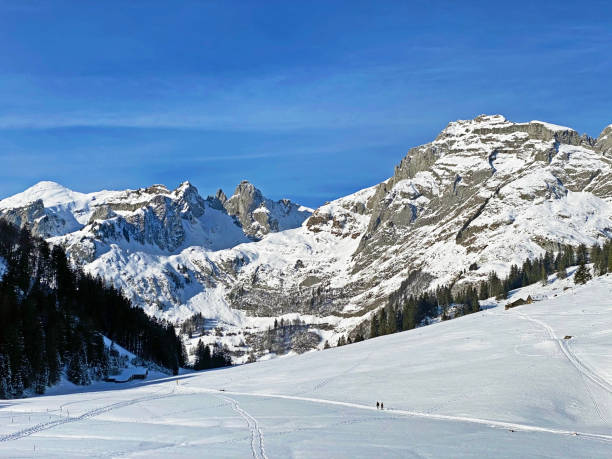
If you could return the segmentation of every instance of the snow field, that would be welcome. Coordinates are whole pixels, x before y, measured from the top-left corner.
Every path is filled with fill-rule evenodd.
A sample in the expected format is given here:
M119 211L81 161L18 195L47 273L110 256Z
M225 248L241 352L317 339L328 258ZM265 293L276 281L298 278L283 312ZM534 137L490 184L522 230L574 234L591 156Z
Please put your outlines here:
M130 386L98 387L82 392L0 402L0 456L53 456L240 457L270 458L280 457L609 457L612 449L612 301L612 276L605 276L575 288L566 280L543 288L542 300L505 311L500 305L472 315L339 348L230 368L136 383ZM533 293L534 285L514 293L513 298ZM377 399L385 403L385 411L375 409Z

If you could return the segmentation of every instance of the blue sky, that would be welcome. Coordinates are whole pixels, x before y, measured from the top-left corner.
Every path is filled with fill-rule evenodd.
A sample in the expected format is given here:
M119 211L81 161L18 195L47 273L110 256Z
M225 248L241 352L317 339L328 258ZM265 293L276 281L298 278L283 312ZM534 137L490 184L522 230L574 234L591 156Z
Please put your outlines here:
M64 1L0 0L0 197L11 195L41 180L54 180L78 191L146 186L158 182L173 187L188 179L205 195L221 187L229 194L241 179L248 179L274 199L288 197L312 207L386 179L410 147L430 141L450 120L470 118L482 113L501 113L513 121L543 120L571 126L596 137L612 120L612 6L606 1L555 2L311 1Z

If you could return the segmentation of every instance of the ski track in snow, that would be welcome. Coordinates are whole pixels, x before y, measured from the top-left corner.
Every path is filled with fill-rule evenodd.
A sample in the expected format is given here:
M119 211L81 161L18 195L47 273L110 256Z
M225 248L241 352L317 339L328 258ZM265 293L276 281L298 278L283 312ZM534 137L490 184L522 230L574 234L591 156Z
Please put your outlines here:
M114 403L90 410L78 416L62 418L44 423L40 423L34 426L6 435L0 436L0 442L4 442L16 440L46 430L53 428L57 426L89 419L116 409L125 407L142 402L161 399L173 396L175 393L175 387L169 393L161 395L150 395Z
M556 334L552 327L540 320L529 316L519 311L519 316L536 324L545 329L550 338L558 344L563 353L578 372L596 384L608 393L612 394L612 384L603 376L582 361L573 351L568 345L565 339L560 339Z
M586 381L587 378L605 391L612 394L612 385L607 381L605 377L600 374L595 370L584 363L573 351L565 339L560 339L556 334L553 328L541 320L531 317L525 313L519 312L519 317L529 321L543 328L551 339L557 343L560 349L568 360L575 368L579 373L585 382L585 386L594 406L597 415L606 423L610 422L603 413L599 404Z
M225 396L220 397L232 405L232 409L238 413L247 423L250 432L251 444L250 443L252 454L254 459L268 459L268 458L265 452L264 443L264 438L263 433L256 419L246 411L240 407L239 403L235 399Z
M208 389L202 388L193 392L212 393L216 394L220 393L232 395L271 398L294 400L354 408L366 410L386 412L390 415L398 415L454 422L465 422L475 424L484 425L495 428L504 428L513 431L540 432L566 436L579 436L608 442L612 442L612 435L600 434L557 429L525 424L471 417L426 413L415 411L390 408L386 408L382 411L372 406L355 403L289 395L257 393L226 391L221 391L214 389ZM236 401L228 397L228 402Z
M349 373L355 370L365 361L369 361L370 357L373 352L374 351L370 350L364 359L359 361L352 365L348 368L341 372L332 376L326 378L322 380L313 387L312 392L316 392L334 380L341 376ZM309 392L307 389L306 391L300 392L294 395L300 395Z

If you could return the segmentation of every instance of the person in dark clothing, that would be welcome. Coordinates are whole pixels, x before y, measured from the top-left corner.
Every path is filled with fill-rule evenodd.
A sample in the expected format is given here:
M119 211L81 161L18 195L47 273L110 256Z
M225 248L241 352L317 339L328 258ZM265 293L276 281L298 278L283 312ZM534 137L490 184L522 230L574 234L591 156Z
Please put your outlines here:
M380 408L381 410L384 409L384 405L382 401L380 404Z
M377 400L376 404L376 408L379 409L380 405L380 404Z

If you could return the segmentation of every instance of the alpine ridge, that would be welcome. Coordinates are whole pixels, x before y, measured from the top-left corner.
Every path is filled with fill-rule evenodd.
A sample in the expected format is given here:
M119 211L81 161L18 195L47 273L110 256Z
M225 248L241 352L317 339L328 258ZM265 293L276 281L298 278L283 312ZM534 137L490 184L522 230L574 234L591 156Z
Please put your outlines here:
M207 342L220 341L228 346L237 362L292 350L297 352L338 342L338 338L364 331L373 312L382 307L400 286L416 294L446 284L455 289L484 280L492 270L504 277L512 266L567 245L593 245L612 237L612 124L597 138L581 135L573 129L539 121L514 123L499 115L481 115L474 119L451 122L432 142L410 149L388 180L311 210L286 200L271 201L249 182L242 181L229 199L222 190L204 199L188 181L171 191L162 184L136 190L77 193L51 182L42 182L22 193L0 201L0 216L20 226L28 225L33 232L65 247L73 262L111 282L150 315L183 323L194 314L203 314L206 326L190 334L192 347L200 339ZM279 328L273 346L266 330L280 319L292 329Z

